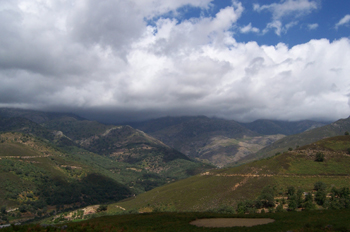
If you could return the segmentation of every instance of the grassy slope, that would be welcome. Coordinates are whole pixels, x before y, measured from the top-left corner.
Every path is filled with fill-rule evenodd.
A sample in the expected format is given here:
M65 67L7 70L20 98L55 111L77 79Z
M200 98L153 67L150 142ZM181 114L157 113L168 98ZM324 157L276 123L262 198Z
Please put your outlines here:
M248 162L249 160L253 160L258 158L262 158L274 155L278 152L282 152L287 150L289 148L296 148L297 146L301 146L309 144L324 138L336 136L340 135L344 135L344 131L350 131L350 117L346 119L341 119L329 125L328 125L310 130L304 132L299 134L288 136L284 138L277 141L269 146L266 147L257 152L256 154L247 156L243 161Z
M345 149L350 148L350 136L339 136L320 141L313 145L302 147L297 150L247 164L238 167L218 170L207 172L206 175L199 175L154 189L138 196L134 199L117 203L117 205L125 208L128 210L132 209L147 210L151 208L163 207L183 211L201 211L218 207L222 205L229 205L238 200L249 199L254 199L266 185L276 185L276 192L284 192L288 186L294 186L308 191L312 190L315 182L322 181L328 184L329 188L333 186L338 187L349 187L350 183L350 157ZM325 156L325 162L315 162L315 157L317 152L323 152ZM111 207L117 212L120 209Z

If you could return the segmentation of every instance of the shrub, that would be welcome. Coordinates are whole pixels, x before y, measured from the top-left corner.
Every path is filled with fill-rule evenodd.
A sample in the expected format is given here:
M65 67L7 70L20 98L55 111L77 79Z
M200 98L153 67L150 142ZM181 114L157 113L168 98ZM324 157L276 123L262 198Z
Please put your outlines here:
M2 206L0 211L2 214L6 214L7 213L6 208L6 206Z
M324 205L327 199L326 195L327 195L326 191L324 190L318 190L315 196L315 201L317 204L322 206L323 205Z
M284 205L280 204L276 207L276 212L284 212L285 210L284 211L283 206Z
M22 213L27 212L27 207L24 205L20 205L19 207L19 211Z
M288 200L291 196L295 195L295 187L291 186L287 188L287 192Z
M302 207L302 202L303 190L299 189L298 190L296 194L296 200L298 204L298 208Z
M343 134L345 135L349 135L349 132L347 131Z
M97 212L106 211L107 209L107 205L100 205L97 210Z
M324 160L324 154L320 152L319 152L315 154L317 155L316 156L315 161L318 162L323 162Z
M327 186L324 182L320 181L319 181L315 183L314 186L314 190L319 191L320 190L324 190L325 191Z
M288 206L288 210L293 211L295 211L297 209L298 205L298 203L296 199L295 200L295 195L292 195L294 196L290 198L289 201Z
M309 193L305 196L304 209L307 210L312 210L316 208L315 204L313 202L313 198L311 193Z

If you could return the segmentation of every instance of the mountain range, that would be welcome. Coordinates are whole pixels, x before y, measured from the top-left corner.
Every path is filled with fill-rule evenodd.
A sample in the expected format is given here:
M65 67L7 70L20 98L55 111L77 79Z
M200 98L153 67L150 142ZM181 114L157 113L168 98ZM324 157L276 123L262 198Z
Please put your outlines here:
M117 200L146 191L158 186L191 176L214 167L191 159L187 156L139 130L126 126L105 125L97 122L87 120L71 114L57 114L26 110L6 109L0 109L0 126L1 138L0 155L1 171L0 180L1 186L0 197L0 203L9 206L28 205L39 200L44 205L90 204ZM104 184L99 187L99 180ZM97 184L91 186L90 181ZM52 191L46 193L43 189ZM29 194L32 198L25 197ZM98 189L97 193L94 189Z
M203 116L195 117L167 117L134 123L130 123L130 125L147 133L168 145L178 150L192 158L202 161L211 163L219 167L222 167L228 164L239 164L246 156L253 155L261 149L286 136L326 125L326 123L313 121L303 121L293 122L269 120L258 120L251 123L239 123L235 121L214 118L210 118Z
M191 210L200 211L246 199L254 198L265 185L275 185L282 191L291 184L310 190L312 184L322 175L327 175L323 181L330 185L334 178L338 186L346 186L348 181L340 177L349 174L347 170L348 161L346 151L350 146L349 136L336 137L332 139L317 141L328 137L344 135L346 131L350 131L350 118L339 120L330 124L312 121L289 122L270 120L259 120L249 123L240 123L235 121L201 116L167 117L122 125L110 125L88 120L73 114L46 112L8 108L0 108L0 204L9 207L22 207L23 212L31 211L32 215L46 213L45 206L61 208L112 202L128 198L124 203L117 203L118 207L130 209L146 210L162 207L180 210ZM326 162L320 164L314 162L315 153L320 152L325 153ZM301 182L302 175L306 180Z

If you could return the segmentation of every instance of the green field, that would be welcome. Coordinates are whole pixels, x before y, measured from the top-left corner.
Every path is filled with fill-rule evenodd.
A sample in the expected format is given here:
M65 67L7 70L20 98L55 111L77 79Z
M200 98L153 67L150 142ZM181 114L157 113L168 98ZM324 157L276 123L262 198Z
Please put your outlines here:
M135 214L112 216L108 216L96 218L85 221L58 225L51 227L43 227L39 225L34 225L14 226L2 229L3 232L18 231L73 231L77 232L84 231L117 231L136 231L140 232L147 231L173 232L200 231L214 231L218 232L225 231L240 231L244 232L255 231L267 232L288 231L300 232L309 231L350 231L350 210L317 210L315 211L293 212L256 214L243 215L231 214L197 213L155 213ZM207 228L190 225L190 222L203 218L270 218L276 221L265 225L261 225L250 227L216 228Z

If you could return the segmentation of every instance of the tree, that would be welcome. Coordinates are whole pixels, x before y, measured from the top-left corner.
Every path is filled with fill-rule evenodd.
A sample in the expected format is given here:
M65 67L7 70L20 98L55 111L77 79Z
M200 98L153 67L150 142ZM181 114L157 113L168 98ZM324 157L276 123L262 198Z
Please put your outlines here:
M296 195L295 194L295 187L291 186L287 188L287 193L288 199L292 196Z
M293 211L295 211L297 209L298 205L298 203L296 199L296 195L295 194L289 197L288 210Z
M340 189L336 189L334 186L331 191L331 197L330 208L333 209L339 209L350 208L350 189L346 187Z
M324 160L324 154L320 152L319 152L315 154L317 155L316 156L315 161L318 162L323 162Z
M313 202L313 197L311 193L307 193L306 197L305 195L304 208L306 210L312 210L316 208L315 204Z
M7 206L2 206L0 210L1 213L3 214L7 214L6 207Z
M303 194L303 190L302 189L298 189L298 190L296 194L296 199L298 206L297 206L298 208L302 207L302 206L303 198L302 200L303 196L302 198Z
M274 189L272 187L268 186L267 186L265 187L264 187L260 195L257 200L261 202L263 207L267 208L271 207L275 207L274 193Z
M285 210L283 208L283 204L282 203L280 204L276 207L276 212L284 212Z
M323 206L325 203L327 199L327 194L325 190L319 189L315 195L315 202L319 205Z
M321 190L325 191L327 187L327 186L324 182L320 181L319 181L315 183L314 186L314 190L318 191Z

